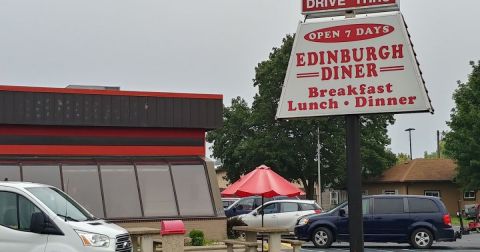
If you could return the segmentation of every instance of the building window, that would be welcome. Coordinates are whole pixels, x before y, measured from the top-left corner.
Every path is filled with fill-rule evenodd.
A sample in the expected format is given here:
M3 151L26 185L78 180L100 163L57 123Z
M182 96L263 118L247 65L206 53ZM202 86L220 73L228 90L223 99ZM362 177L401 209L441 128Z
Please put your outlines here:
M431 196L440 198L440 191L436 190L426 190L424 193L425 196Z
M137 164L137 168L139 183L142 199L144 210L145 217L164 216L177 216L178 214L170 172L169 166L166 164Z
M338 205L339 201L339 195L337 191L331 191L330 194L330 204L334 206Z
M363 190L362 192L362 196L367 196L368 194L368 190Z
M476 199L476 195L475 191L468 191L464 192L464 199L467 200L474 200Z
M176 191L180 214L182 216L203 216L208 215L213 216L214 214L210 193L204 166L200 165L189 164L187 165L178 164L176 165L172 165L172 171L174 183Z
M142 217L136 179L133 165L105 164L101 164L100 166L103 185L106 213L107 218L117 218L138 217Z
M53 165L31 164L22 165L23 173L23 180L25 181L43 184L50 185L62 189L60 174L60 170L59 165Z
M62 165L63 175L64 191L72 197L94 215L101 218L105 217L102 200L98 169L97 164L89 165L85 165Z
M383 194L388 195L396 195L398 194L398 190L383 190Z
M20 175L20 167L17 165L12 165L14 164L10 165L0 165L0 181L19 181L21 180Z

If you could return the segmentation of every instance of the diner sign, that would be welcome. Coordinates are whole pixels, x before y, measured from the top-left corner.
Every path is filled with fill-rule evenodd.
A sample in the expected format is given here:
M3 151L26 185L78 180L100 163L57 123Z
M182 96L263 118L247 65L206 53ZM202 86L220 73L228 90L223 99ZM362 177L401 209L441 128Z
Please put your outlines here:
M354 11L358 14L359 13L370 13L374 12L395 11L399 10L399 0L302 0L302 14L316 16L320 17L327 16L343 15L345 11Z
M368 17L324 22L306 23L299 24L288 67L277 112L277 118L298 118L337 115L383 113L424 112L433 112L407 30L402 15L398 12Z

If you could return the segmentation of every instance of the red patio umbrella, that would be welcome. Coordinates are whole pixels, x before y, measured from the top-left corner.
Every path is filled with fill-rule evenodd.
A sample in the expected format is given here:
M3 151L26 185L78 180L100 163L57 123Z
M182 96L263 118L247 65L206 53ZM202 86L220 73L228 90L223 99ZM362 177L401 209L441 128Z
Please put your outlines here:
M245 175L221 192L221 196L231 196L235 195L242 197L257 195L262 196L262 205L264 197L270 198L276 196L287 196L291 197L305 194L294 185L276 173L269 167L265 165L261 165L249 173ZM264 213L262 211L262 228L263 226ZM262 237L262 252L263 250L263 235Z
M244 176L221 192L222 196L231 196L235 195L242 197L257 195L270 198L276 196L289 196L289 197L301 195L305 193L294 185L276 173L269 167L265 165L261 165L254 170Z

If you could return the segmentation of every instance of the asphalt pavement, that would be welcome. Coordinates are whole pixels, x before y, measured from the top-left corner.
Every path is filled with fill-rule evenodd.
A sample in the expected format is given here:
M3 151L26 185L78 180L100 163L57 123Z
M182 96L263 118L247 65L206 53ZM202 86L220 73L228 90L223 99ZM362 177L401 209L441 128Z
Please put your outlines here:
M365 243L365 251L372 252L397 252L414 251L418 252L429 251L459 251L464 252L469 251L473 251L480 252L480 233L474 232L472 234L466 235L454 242L435 242L431 248L426 250L418 250L414 249L408 244L384 243ZM345 251L349 251L349 243L333 243L331 248L327 249L323 249L315 248L311 242L305 244L302 247L301 252L322 252Z

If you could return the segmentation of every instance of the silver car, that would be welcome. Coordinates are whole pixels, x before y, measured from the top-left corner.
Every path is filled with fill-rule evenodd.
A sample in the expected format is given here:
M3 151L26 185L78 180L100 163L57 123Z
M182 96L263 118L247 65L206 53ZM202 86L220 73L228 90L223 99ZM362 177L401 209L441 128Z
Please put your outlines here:
M263 215L263 227L272 227L287 228L291 231L293 231L297 220L299 217L310 214L319 213L323 211L314 200L275 200L274 201L270 201L259 207L247 214L244 214L239 216L248 226L257 227L262 227L262 213Z

